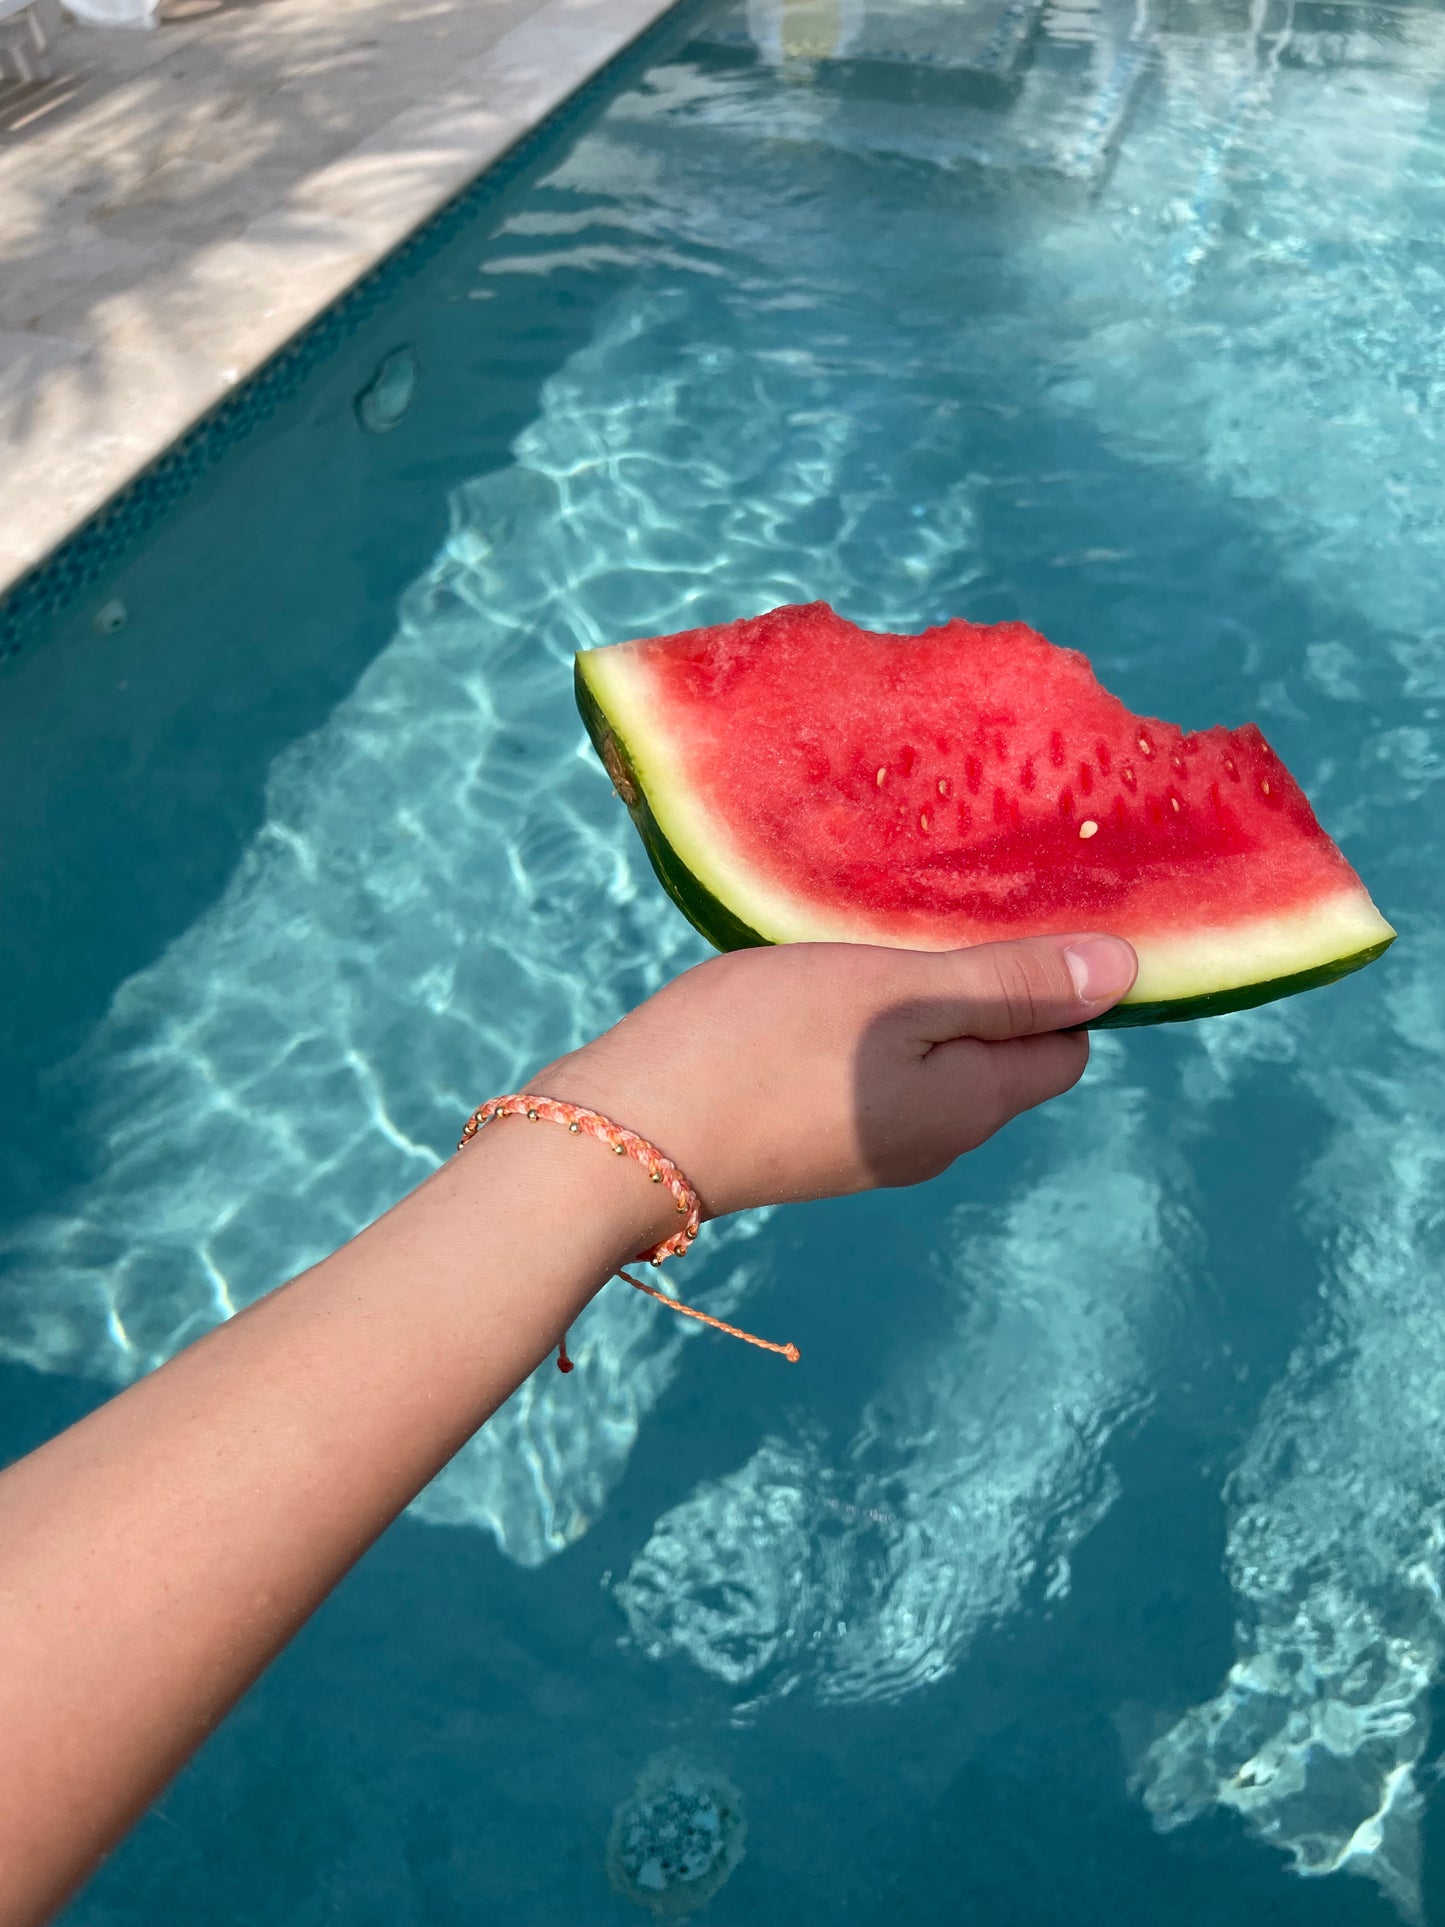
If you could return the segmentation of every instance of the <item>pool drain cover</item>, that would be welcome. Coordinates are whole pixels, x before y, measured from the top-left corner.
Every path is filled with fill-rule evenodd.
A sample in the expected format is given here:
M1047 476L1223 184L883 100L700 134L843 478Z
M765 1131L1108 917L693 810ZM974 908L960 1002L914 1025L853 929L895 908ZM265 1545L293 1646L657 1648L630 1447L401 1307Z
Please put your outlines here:
M742 1856L745 1833L740 1797L725 1777L674 1752L649 1761L631 1795L616 1809L608 1844L608 1868L614 1887L661 1918L681 1921L699 1909L720 1889Z

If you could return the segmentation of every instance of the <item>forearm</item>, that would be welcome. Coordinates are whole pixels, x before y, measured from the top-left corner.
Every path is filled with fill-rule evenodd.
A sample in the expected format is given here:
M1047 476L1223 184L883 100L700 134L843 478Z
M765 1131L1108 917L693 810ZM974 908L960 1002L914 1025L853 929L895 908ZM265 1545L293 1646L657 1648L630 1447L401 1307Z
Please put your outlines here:
M114 1841L373 1539L536 1364L617 1263L678 1229L674 1203L636 1164L548 1124L504 1119L346 1249L197 1344L0 1479L0 1927L34 1927ZM1044 938L950 953L801 944L713 959L662 990L601 1039L538 1073L537 1088L597 1110L652 1138L688 1175L708 1214L920 1180L938 1172L1017 1113L1068 1089L1084 1069L1088 1042L1076 1029L1130 987L1134 953L1110 937Z
M657 1201L639 1170L550 1128L511 1121L493 1128L343 1251L253 1307L0 1477L0 1923L4 1927L39 1921L124 1830L371 1542L541 1359L616 1264L653 1240Z

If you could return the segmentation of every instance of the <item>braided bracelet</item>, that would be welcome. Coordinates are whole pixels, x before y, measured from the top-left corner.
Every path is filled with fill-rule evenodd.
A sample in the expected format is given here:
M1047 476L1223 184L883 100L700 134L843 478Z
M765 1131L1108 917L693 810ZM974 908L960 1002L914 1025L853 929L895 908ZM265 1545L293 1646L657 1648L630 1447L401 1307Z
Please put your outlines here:
M519 1093L493 1098L481 1106L468 1118L457 1147L460 1152L489 1121L508 1115L566 1124L571 1135L586 1134L607 1145L617 1156L628 1156L646 1170L653 1183L667 1186L683 1222L676 1232L636 1257L659 1268L667 1257L687 1253L701 1226L701 1206L698 1194L677 1166L650 1142L598 1113L573 1104L533 1093ZM612 1273L669 1308L725 1334L797 1362L801 1356L796 1345L770 1342L686 1305L638 1279L620 1267ZM565 1373L573 1369L564 1334L558 1348L558 1369Z

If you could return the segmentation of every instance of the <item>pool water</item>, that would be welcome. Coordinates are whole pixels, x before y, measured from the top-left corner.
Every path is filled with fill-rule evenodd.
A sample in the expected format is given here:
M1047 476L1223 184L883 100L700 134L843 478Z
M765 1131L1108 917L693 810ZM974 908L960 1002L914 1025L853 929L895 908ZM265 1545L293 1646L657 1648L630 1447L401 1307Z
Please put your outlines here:
M580 125L571 125L5 674L0 732L0 1056L4 1074L0 1446L16 1453L346 1237L447 1155L462 1117L704 954L653 882L571 706L572 650L818 597L879 628L1018 616L1080 648L1130 706L1189 725L1259 720L1402 935L1384 963L1331 990L1231 1019L1098 1038L1086 1083L923 1190L760 1216L705 1232L689 1295L804 1350L792 1372L609 1289L574 1331L574 1375L544 1366L384 1539L66 1915L70 1927L627 1922L694 1908L714 1922L1445 1923L1434 1713L1445 1667L1445 904L1435 832L1445 776L1445 267L1445 13L1422 5L752 0L687 10Z

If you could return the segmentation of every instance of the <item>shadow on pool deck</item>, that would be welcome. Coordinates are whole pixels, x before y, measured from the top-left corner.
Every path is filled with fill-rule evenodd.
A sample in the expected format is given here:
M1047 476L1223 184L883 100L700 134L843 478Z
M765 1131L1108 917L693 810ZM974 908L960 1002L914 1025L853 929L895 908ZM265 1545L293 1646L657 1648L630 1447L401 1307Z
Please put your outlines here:
M209 0L173 0L172 14L156 33L75 28L58 43L53 81L9 98L0 114L0 465L0 590L259 362L656 15L667 0L224 0L211 13L192 13Z

